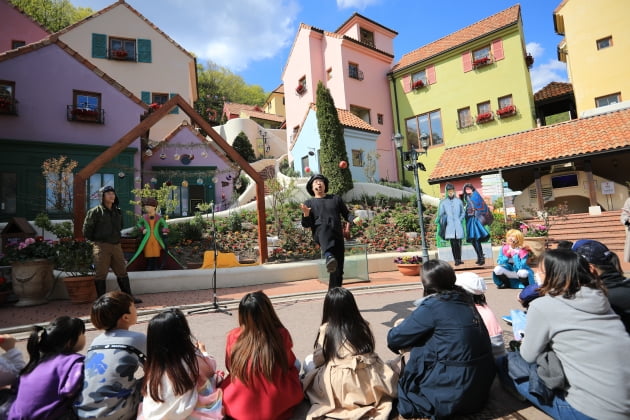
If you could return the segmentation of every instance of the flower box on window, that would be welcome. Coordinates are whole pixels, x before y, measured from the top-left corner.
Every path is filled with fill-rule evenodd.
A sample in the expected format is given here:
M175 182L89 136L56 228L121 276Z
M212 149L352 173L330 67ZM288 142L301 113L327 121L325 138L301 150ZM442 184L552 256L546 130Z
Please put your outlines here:
M103 124L104 121L103 116L103 110L96 108L80 108L69 105L68 108L68 120L73 121L81 121L98 123Z
M473 67L476 68L481 67L487 65L491 63L491 61L490 57L483 57L473 60Z
M496 112L499 117L500 118L504 118L515 115L516 113L516 109L515 105L509 105L497 110Z
M301 94L305 93L306 89L305 85L299 84L296 88L296 93L299 95L303 95Z
M15 101L10 97L0 97L0 114L16 114Z
M425 85L424 81L420 80L416 80L418 81L413 82L412 87L412 89L417 90L423 88Z
M493 113L491 112L486 112L477 115L476 121L478 124L481 123L485 123L493 120Z
M127 51L123 50L113 50L111 53L111 57L115 59L123 60L127 59L128 55Z

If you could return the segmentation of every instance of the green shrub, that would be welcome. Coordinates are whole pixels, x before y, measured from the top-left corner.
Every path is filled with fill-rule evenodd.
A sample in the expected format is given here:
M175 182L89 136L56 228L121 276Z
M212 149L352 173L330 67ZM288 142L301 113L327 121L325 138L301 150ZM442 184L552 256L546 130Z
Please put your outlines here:
M417 232L420 230L419 221L417 215L410 213L399 213L394 216L394 225L405 232Z
M227 228L234 232L243 230L242 229L242 219L239 212L233 212L228 216L227 223Z

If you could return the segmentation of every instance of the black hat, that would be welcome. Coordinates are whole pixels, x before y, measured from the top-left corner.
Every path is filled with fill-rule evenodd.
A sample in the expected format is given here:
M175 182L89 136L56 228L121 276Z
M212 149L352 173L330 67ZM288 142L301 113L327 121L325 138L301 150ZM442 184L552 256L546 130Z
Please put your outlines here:
M117 195L113 186L108 186L110 185L103 187L100 189L101 195L101 200L102 202L105 193L110 192L114 192L115 196L114 205L117 207L119 204L119 199Z
M328 191L329 180L323 175L321 174L317 174L312 176L309 180L306 185L306 189L308 193L312 196L315 196L312 186L313 182L317 179L321 179L324 183L325 189L325 193L329 192Z
M445 186L445 191L448 190L455 190L455 188L453 184L451 183L447 183Z
M612 255L611 251L602 243L594 240L577 240L573 247L573 251L585 258L590 264L599 265L606 265L610 264L610 260Z

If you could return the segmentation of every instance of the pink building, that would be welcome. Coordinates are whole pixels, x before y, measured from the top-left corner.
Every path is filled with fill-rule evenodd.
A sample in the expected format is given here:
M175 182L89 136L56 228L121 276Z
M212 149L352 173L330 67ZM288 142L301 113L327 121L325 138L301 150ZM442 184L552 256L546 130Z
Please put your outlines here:
M38 23L7 0L0 0L0 53L23 46L24 45L39 41L49 35L48 31Z
M375 142L368 148L364 149L366 153L375 152L379 155L376 179L385 178L392 180L397 180L396 153L391 140L394 130L389 88L388 74L391 68L394 56L393 47L393 39L398 33L356 13L355 13L334 32L329 32L304 24L300 25L282 75L285 92L287 138L287 149L293 151L301 132L301 128L310 107L316 100L316 85L321 80L329 89L337 108L348 111L362 119L379 132ZM309 138L305 147L319 149L318 138ZM290 161L300 160L300 156L291 155ZM352 150L348 150L348 156L352 155Z

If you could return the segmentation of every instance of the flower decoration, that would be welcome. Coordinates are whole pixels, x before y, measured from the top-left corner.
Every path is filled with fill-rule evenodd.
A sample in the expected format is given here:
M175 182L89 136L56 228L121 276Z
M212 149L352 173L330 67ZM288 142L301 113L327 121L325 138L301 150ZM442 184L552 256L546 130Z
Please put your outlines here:
M511 115L515 113L516 111L516 107L513 105L510 105L506 106L497 110L496 113L501 117Z
M493 119L493 115L492 112L483 112L485 113L478 114L476 119L477 123L480 123L489 121Z
M296 93L300 95L304 93L306 89L306 88L303 84L299 84L296 88Z
M160 108L161 108L162 104L156 103L154 102L149 105L149 109L152 111L154 111Z
M126 58L128 54L127 51L120 49L118 50L116 50L112 51L112 56L118 58Z
M483 57L473 60L473 67L477 67L485 65L490 63L490 58L488 57Z
M543 224L531 224L521 223L519 227L525 237L543 237L548 236L548 227Z
M421 264L422 262L422 257L421 257L417 255L403 255L405 256L400 256L395 258L394 261L395 264Z
M422 80L418 80L414 82L413 81L412 88L415 89L420 89L424 87L425 85L424 81Z
M27 238L22 242L10 241L6 249L6 253L2 259L9 263L19 261L26 261L38 259L51 259L55 257L55 249L53 241L45 240L43 237L39 236L35 238Z

